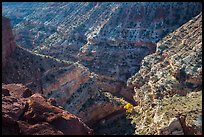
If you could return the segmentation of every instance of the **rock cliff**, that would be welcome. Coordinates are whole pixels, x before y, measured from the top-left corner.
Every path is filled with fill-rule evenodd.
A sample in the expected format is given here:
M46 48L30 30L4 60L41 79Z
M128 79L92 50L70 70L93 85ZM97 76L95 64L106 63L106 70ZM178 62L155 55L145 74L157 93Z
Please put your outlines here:
M201 13L167 36L157 43L157 49L155 53L145 57L139 72L128 80L128 86L134 87L135 94L134 99L139 105L141 109L137 110L139 114L133 120L138 126L135 134L189 134L193 135L202 134L202 100L202 60L202 13Z

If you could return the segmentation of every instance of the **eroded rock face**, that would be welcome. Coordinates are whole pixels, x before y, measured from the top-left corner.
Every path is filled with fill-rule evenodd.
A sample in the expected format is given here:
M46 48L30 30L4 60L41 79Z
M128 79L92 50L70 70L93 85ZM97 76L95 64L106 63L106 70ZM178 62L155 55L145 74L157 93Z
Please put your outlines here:
M91 124L102 118L119 109L124 105L119 103L117 106L108 99L103 101L104 106L99 105L94 107L89 105L84 105L94 98L105 98L101 94L102 86L98 82L98 77L92 73L86 68L84 66L77 63L71 63L69 64L65 63L61 63L52 59L45 59L33 54L28 54L28 52L24 51L20 48L17 48L17 51L23 52L28 55L28 60L27 60L23 60L23 55L21 56L19 62L16 58L16 55L13 55L9 61L14 63L10 63L5 67L12 68L16 65L24 67L26 69L17 68L16 71L10 69L4 70L6 71L3 75L3 80L7 81L7 83L17 82L21 82L26 85L36 93L40 93L49 98L54 98L56 102L55 103L56 106L61 106L65 109L81 118L86 121L92 119ZM44 62L39 64L43 64L38 66L38 64L29 66L30 62L35 59L40 61L41 58ZM110 106L111 111L108 113L101 112L106 109L107 109L106 105ZM99 110L94 113L100 115L100 117L95 117L97 116L91 114L95 109ZM45 71L38 71L39 68L43 68ZM100 102L100 100L95 100L95 103ZM57 67L52 68L53 64ZM84 106L83 110L80 109ZM79 114L83 112L83 115ZM34 76L31 74L36 74Z
M42 95L38 94L27 94L28 90L26 87L21 84L9 84L7 85L3 84L3 88L9 91L10 96L2 94L2 120L3 118L2 124L2 128L3 134L16 135L88 135L93 134L93 131L88 127L77 117L72 114L49 103ZM26 94L28 96L21 96Z
M136 131L137 134L201 134L201 130L202 124L198 124L201 119L199 118L202 114L200 113L202 109L201 101L202 95L201 87L202 85L202 13L193 18L188 22L179 28L157 43L157 48L156 53L146 56L142 62L141 70L128 80L128 86L133 87L135 92L134 100L142 107L141 114L140 118L137 119L139 123L137 124L147 124L149 128L140 126ZM183 118L179 115L184 115L190 119L190 124ZM174 119L172 123L177 123L175 128L171 128L172 124L171 119ZM198 125L194 124L194 122Z
M2 34L5 34L3 35L2 36L2 52L3 50L2 55L2 68L4 67L7 62L7 61L11 54L15 49L16 47L16 43L14 39L14 34L13 36L12 30L10 24L10 20L8 18L2 17Z
M60 106L72 113L86 121L84 122L92 121L91 124L117 110L121 108L124 104L119 102L115 104L109 100L115 100L113 97L109 98L102 94L101 88L103 87L98 84L98 76L95 74L90 72L88 68L85 67L77 62L75 63L67 61L57 59L52 57L34 53L19 46L17 46L7 62L2 72L3 76L2 78L3 82L9 85L8 83L21 83L25 85L35 93L40 93L44 96L50 98L49 102L56 106ZM103 105L96 105L94 108L94 104L88 104L94 98L99 98L93 103L100 103L100 99L107 98L103 101ZM12 95L17 96L22 89L20 85L19 88L15 87L15 91ZM8 92L8 90L3 88L3 94L8 97L11 93ZM30 90L26 90L26 92L20 97L26 97L30 95ZM108 113L101 112L107 108L107 106L112 110ZM99 110L94 112L93 108ZM13 91L14 89L8 89ZM100 114L100 117L96 116Z
M3 15L12 18L13 22L18 33L19 38L23 38L22 43L26 41L22 46L34 45L38 46L46 41L48 45L69 45L68 43L76 44L76 45L85 43L89 39L93 43L104 41L108 38L109 43L113 45L127 41L135 42L136 43L157 42L164 36L181 25L200 12L202 8L202 4L195 2L188 3L178 2L139 2L123 3L125 2L104 2L95 4L94 2L65 3L57 2L52 3L24 3L20 4L16 3L15 4L3 3ZM18 15L14 14L11 10L20 12ZM25 32L29 32L29 37L25 38ZM51 16L53 19L49 20ZM27 10L28 6L30 10ZM30 32L27 30L33 30ZM39 7L41 11L38 10Z
M20 5L16 4L10 5L6 3L3 7L3 14L14 19L15 30L17 34L17 41L24 47L29 48L37 52L57 58L72 61L78 61L90 69L90 71L102 76L111 77L115 83L108 79L106 79L106 86L113 87L108 89L108 91L114 90L118 94L123 96L125 94L120 94L122 90L120 85L121 81L126 84L127 79L139 71L142 59L146 56L155 52L156 47L156 43L169 33L172 32L184 23L200 12L202 8L202 4L194 2L190 3L177 2L173 3L153 2L133 2L129 3L111 2L94 3L90 2L66 3L54 2L56 3L31 3L29 6L26 2ZM20 15L11 14L14 12L9 12L11 9L15 11L19 9L22 11ZM125 96L132 100L129 95ZM42 10L39 12L38 7ZM30 10L27 11L28 6Z

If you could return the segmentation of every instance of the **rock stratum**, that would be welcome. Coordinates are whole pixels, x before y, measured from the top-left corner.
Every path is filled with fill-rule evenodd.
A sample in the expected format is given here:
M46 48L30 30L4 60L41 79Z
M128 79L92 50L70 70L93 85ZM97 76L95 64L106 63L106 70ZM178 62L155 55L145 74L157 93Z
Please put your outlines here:
M127 82L128 86L134 87L135 94L134 99L139 105L141 109L138 110L139 116L135 117L133 121L138 125L136 132L138 134L163 134L167 135L172 134L179 135L197 135L202 134L202 64L202 13L201 13L189 21L157 43L157 49L155 53L145 57L139 72L132 77Z
M119 135L140 134L197 135L202 134L202 88L202 12L202 4L197 2L188 3L178 2L171 3L135 2L131 3L111 2L73 2L65 3L61 2L19 3L3 3L3 15L10 18L15 36L12 33L9 19L3 17L2 24L2 49L3 53L2 64L2 80L3 84L2 88L3 110L5 118L3 124L5 134L101 134L105 135L110 134ZM73 132L69 128L80 124ZM127 108L129 103L133 104L133 108ZM6 121L11 125L9 130ZM13 110L20 110L16 114ZM70 116L75 122L70 121ZM20 107L15 108L15 104ZM42 127L47 129L42 131ZM65 126L61 126L62 122Z

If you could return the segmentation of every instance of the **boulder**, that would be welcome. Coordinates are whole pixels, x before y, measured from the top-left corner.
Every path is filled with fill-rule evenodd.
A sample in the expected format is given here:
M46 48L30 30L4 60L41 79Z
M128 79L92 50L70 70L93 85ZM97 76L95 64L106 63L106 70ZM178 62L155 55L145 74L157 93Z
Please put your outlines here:
M2 97L2 129L3 135L7 134L10 135L89 135L93 134L93 130L84 124L79 118L72 114L62 109L52 105L53 104L49 102L55 102L51 99L48 100L41 95L37 93L30 96L31 92L28 88L21 84L9 84L7 85L3 84L4 90L12 94Z

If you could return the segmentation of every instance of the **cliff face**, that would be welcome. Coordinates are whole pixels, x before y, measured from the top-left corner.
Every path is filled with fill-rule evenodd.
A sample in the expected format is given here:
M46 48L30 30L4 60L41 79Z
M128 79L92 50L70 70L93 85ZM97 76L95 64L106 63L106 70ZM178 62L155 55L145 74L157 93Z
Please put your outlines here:
M2 52L3 50L2 55L2 68L4 67L7 62L8 59L13 51L15 50L16 46L16 45L13 34L12 35L12 30L10 24L10 22L8 18L2 17L2 34L5 34L3 35L2 36Z
M202 103L201 105L202 91L201 87L202 85L202 13L201 13L167 36L157 43L157 48L156 53L146 56L142 62L141 70L128 80L128 86L134 87L135 94L134 98L141 108L138 112L140 116L132 120L139 125L147 125L145 126L141 126L137 128L136 133L143 134L202 134L202 124L200 123L202 115Z
M40 93L49 98L55 98L57 105L62 107L72 113L80 117L86 122L91 123L90 125L117 110L121 108L125 104L123 104L111 97L110 98L103 94L101 90L102 86L97 82L99 77L95 74L90 72L87 68L82 65L78 63L74 63L65 61L60 61L56 59L47 56L45 57L42 55L37 55L19 47L17 47L9 59L3 71L3 83L22 83L24 84L36 93ZM93 104L92 98L99 98ZM105 108L111 110L110 112L103 111ZM113 102L110 100L115 100ZM96 105L98 103L101 105ZM100 116L96 115L100 114Z

